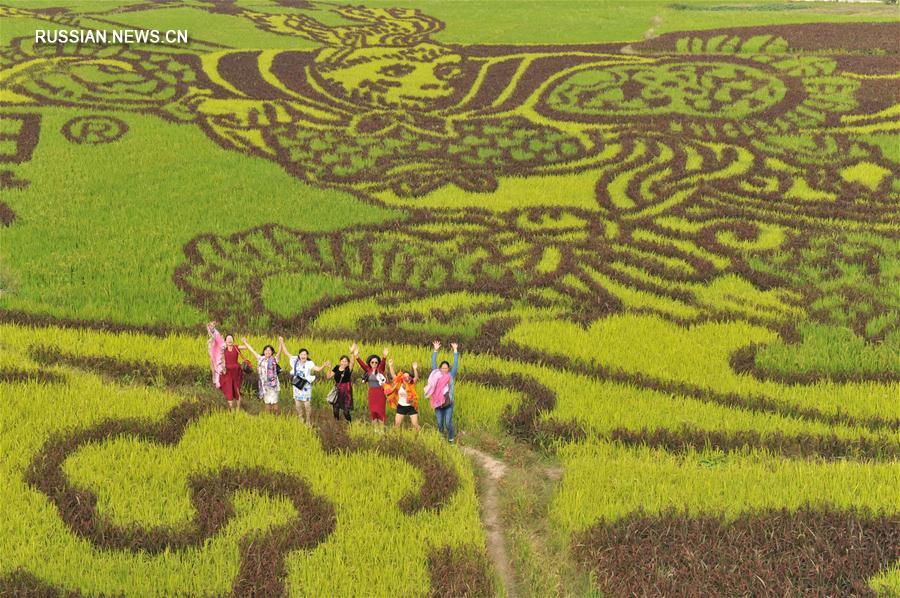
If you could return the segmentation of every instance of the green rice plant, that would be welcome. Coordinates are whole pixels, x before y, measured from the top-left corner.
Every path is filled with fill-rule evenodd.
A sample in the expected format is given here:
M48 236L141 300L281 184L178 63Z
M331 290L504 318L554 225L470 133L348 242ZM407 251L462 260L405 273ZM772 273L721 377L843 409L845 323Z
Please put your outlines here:
M776 340L777 336L767 329L742 322L713 322L698 324L685 328L668 323L656 316L622 315L602 320L585 329L558 321L530 322L521 324L509 332L505 338L520 345L537 348L551 354L570 356L587 366L618 372L638 374L660 380L726 394L731 393L746 397L761 396L778 403L836 416L841 414L859 418L881 418L895 422L900 414L896 397L897 385L889 383L861 382L836 383L824 381L809 385L790 385L761 380L734 372L729 363L731 355L741 347L751 344L766 344Z
M454 335L458 338L473 337L478 330L478 326L488 318L487 310L502 304L502 300L490 294L450 293L438 295L419 300L399 301L402 297L389 292L377 297L347 302L337 307L324 310L316 317L311 327L315 332L331 332L338 331L345 333L352 331L366 332L367 320L391 310L391 304L398 303L394 310L400 313L396 326L399 336L406 337L410 331L415 331L425 328L436 336L446 334ZM452 320L433 322L442 317L446 320L448 314L452 314ZM390 329L381 333L386 338L390 338Z
M41 144L40 157L22 165L17 174L34 182L26 189L5 194L4 200L15 212L31 214L13 227L0 230L0 261L14 293L4 293L2 307L71 318L102 319L134 324L198 325L205 317L195 308L186 304L171 275L183 259L182 247L200 231L230 232L276 219L286 224L325 230L362 221L353 210L361 204L347 195L332 191L316 190L291 178L276 166L247 156L224 152L197 131L144 115L128 114L128 133L116 143L91 147L89 156L84 156L85 146L71 144L58 135ZM83 113L77 109L51 108L40 113L46 130L60 130L66 121ZM126 170L118 166L123 155L143 152L146 147L169 148L153 160ZM88 159L92 167L70 172L54 165L75 164ZM146 184L164 170L167 174L165 190ZM365 220L390 216L388 212L372 208ZM244 182L236 184L224 173L243 172ZM45 202L39 198L64 195L69 201ZM221 205L220 197L236 197L229 209ZM117 267L111 269L101 256L114 256ZM271 251L271 261L291 260L293 256L280 256ZM79 225L69 226L71 214L78 213ZM296 197L305 197L303 210L298 208ZM181 159L184 154L194 156L190 163ZM88 248L85 238L95 239Z
M900 364L896 358L900 347L900 334L896 331L887 335L883 342L875 344L867 343L848 328L810 324L799 327L802 341L797 347L778 342L768 346L757 354L756 365L764 371L787 376L804 372L828 372L837 376L867 375L876 376L889 372L895 376L900 375Z
M658 390L649 390L632 384L593 380L587 377L569 376L554 386L557 401L554 410L543 415L546 420L552 422L576 421L591 434L602 438L617 430L648 431L663 429L675 431L686 429L710 433L739 434L743 432L757 432L764 438L773 434L791 437L806 435L821 437L835 436L842 440L864 439L872 441L878 439L895 444L900 438L897 434L882 430L875 431L859 426L838 425L822 421L812 421L791 414L750 409L746 406L725 404Z
M900 565L896 564L882 572L870 580L870 586L875 593L880 596L890 596L897 593L900 588Z
M773 508L828 507L840 510L856 507L878 513L895 513L899 507L896 490L898 467L895 462L877 464L846 462L814 463L775 457L759 451L726 455L698 452L675 455L647 448L632 449L609 443L595 442L565 446L560 452L566 473L550 513L556 522L571 531L585 530L599 520L612 521L637 512L656 514L671 509L691 515L706 513L721 514L730 519L744 512Z
M120 401L121 389L116 386L105 383L96 375L66 372L66 386L31 381L21 384L2 383L3 396L10 406L0 417L4 433L0 439L1 445L7 456L3 462L4 471L9 472L23 469L31 456L51 435L70 429L89 426L107 418L148 418L157 417L180 402L182 398L170 392L142 387L128 389L130 400Z

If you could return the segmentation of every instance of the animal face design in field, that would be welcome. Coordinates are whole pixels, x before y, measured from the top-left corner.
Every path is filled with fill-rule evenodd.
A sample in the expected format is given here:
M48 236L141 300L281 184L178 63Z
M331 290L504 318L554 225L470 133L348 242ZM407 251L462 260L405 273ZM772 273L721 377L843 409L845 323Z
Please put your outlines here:
M422 43L412 47L374 47L349 49L341 48L326 48L317 53L314 71L337 97L344 97L362 106L390 109L428 110L455 93L453 85L462 75L462 56L442 46Z
M833 143L846 144L846 128L840 116L854 108L856 90L868 90L866 80L841 75L833 58L789 54L786 41L775 36L687 38L639 54L614 52L615 48L547 47L448 47L430 39L443 23L412 9L319 6L351 24L327 25L305 13L261 14L230 5L229 14L247 19L260 29L323 43L314 51L219 51L201 54L116 47L36 46L24 38L2 53L4 97L9 104L52 104L150 111L169 119L194 122L221 146L276 161L294 175L313 184L348 189L381 200L382 191L413 200L450 184L472 192L494 192L503 177L549 177L594 171L601 175L616 164L655 164L676 179L682 174L692 175L648 195L665 202L658 210L668 210L699 190L701 181L730 190L740 178L778 178L778 170L791 173L794 194L830 198L859 193L833 170L823 175L824 183L804 179L808 169L792 158L768 160L783 136L823 130ZM596 188L599 205L622 190L611 183ZM860 169L879 157L857 143ZM630 196L648 194L628 190Z

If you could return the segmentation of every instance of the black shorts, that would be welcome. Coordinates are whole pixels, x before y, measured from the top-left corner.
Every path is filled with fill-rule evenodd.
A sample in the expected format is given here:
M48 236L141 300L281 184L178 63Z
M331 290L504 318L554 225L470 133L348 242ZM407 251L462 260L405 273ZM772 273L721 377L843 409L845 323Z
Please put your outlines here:
M417 415L417 410L411 405L406 406L398 404L397 406L396 413L399 415Z

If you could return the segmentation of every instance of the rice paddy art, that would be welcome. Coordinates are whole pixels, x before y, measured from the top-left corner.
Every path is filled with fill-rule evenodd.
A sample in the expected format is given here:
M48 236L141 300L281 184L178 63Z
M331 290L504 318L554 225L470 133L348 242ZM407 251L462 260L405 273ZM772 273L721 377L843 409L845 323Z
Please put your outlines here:
M900 238L897 134L900 99L896 14L870 11L841 21L824 7L646 4L655 27L644 36L572 27L551 44L523 25L497 37L451 4L349 6L314 0L115 2L94 6L0 5L0 261L0 443L4 502L17 516L1 524L0 591L14 593L253 595L518 595L748 593L893 594L900 591L897 462L900 422ZM379 433L362 423L345 426L317 412L313 428L253 408L229 414L209 387L203 324L210 319L263 345L280 335L324 362L358 341L404 364L427 363L434 338L459 341L465 356L456 387L461 445L492 453L516 473L496 487L501 502L487 506L485 480L464 454L429 430L435 416L423 408L424 433ZM194 25L188 45L35 44L33 28L119 28ZM560 5L547 17L550 28L578 10ZM325 407L326 384L315 384L313 403ZM459 42L462 32L484 35L485 43ZM496 551L495 524L511 550Z

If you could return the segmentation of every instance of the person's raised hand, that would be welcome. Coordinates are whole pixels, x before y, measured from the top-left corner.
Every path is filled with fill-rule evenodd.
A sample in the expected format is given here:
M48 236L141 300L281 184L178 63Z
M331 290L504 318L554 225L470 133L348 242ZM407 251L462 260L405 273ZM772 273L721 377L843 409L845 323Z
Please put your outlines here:
M418 363L414 361L413 363L412 361L412 366L413 370L416 370L418 367Z
M433 344L434 351L436 351L440 349L441 345L440 341L436 340L434 340L432 344Z
M451 347L454 353L458 352L458 343L452 342L451 343Z
M388 348L384 348L383 351L383 356L386 357L387 357L389 353L389 349Z
M392 368L394 363L394 361L391 357L391 359L388 359L387 362L388 366Z

